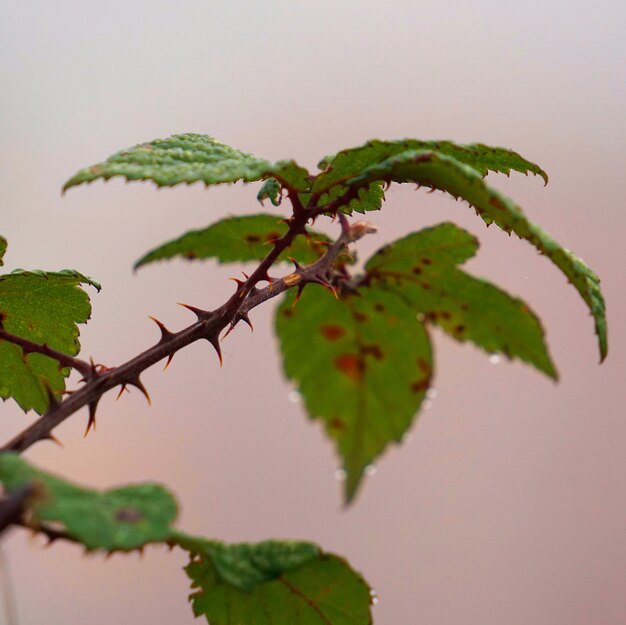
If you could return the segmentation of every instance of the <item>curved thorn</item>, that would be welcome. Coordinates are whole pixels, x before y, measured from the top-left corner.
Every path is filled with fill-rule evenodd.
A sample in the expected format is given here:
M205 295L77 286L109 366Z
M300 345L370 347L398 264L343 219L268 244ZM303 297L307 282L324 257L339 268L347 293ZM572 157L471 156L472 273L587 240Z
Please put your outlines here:
M245 314L240 315L240 319L246 323L249 327L252 332L254 331L254 328L252 323L248 315L248 313L243 313Z
M211 344L214 348L218 356L221 368L223 364L223 360L219 339L216 335L212 337L207 337L207 339Z
M303 268L302 267L295 258L294 258L290 256L288 258L293 264L296 272L298 271L302 271Z
M169 340L175 335L170 331L169 331L163 323L153 316L147 317L152 320L158 327L161 333L161 337L160 341L161 343Z
M128 392L127 386L124 382L124 384L122 384L117 396L116 397L115 401L119 400L122 395L125 391Z
M189 310L195 314L200 321L205 320L211 317L211 311L207 311L193 306L182 303L177 304Z
M149 394L147 390L141 381L138 375L134 379L128 380L125 384L129 384L133 386L139 390L143 394L147 401L149 406L151 403L151 399Z
M100 398L97 399L88 404L89 415L86 429L84 433L84 437L86 437L93 426L94 432L96 428L96 412L98 404Z
M44 438L44 440L49 440L55 443L62 448L64 448L64 446L62 442L55 436L51 433L49 432Z
M169 354L165 365L164 367L164 371L167 370L174 356L174 353L170 353L172 354Z

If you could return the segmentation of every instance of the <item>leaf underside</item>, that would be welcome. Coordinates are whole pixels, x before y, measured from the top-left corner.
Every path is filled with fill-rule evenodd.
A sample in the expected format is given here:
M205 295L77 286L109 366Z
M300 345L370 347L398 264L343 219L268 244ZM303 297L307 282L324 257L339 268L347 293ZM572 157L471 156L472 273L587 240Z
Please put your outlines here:
M151 180L158 186L173 186L183 183L189 184L200 182L209 185L235 182L241 180L245 182L259 181L271 177L276 178L282 185L297 190L305 190L308 186L308 172L293 161L269 162L225 145L207 135L188 133L155 140L120 151L101 163L82 169L64 184L64 191L74 186L99 179L107 180L118 175L129 181L138 180Z
M307 287L296 307L292 306L293 296L287 297L277 311L276 328L281 345L285 374L296 384L304 399L309 416L323 421L328 436L334 440L346 472L345 497L348 502L354 497L366 467L376 459L391 442L399 442L411 424L430 384L433 368L430 342L425 327L417 321L415 312L394 294L378 289L361 288L357 296L348 296L338 301L321 288Z
M76 355L80 349L78 324L87 322L91 309L88 295L80 288L80 284L91 285L99 290L100 286L90 278L71 270L52 272L17 270L11 273L0 276L0 325L5 331L36 343L43 344L70 356ZM47 387L58 397L65 390L65 378L70 372L60 367L57 361L38 353L23 354L22 348L5 340L0 339L0 396L4 399L13 397L25 412L32 409L41 414L47 409L49 401Z
M466 200L487 223L495 223L507 233L514 233L528 241L558 267L579 292L594 317L602 361L607 355L607 332L605 306L598 276L571 252L558 244L552 237L526 218L521 209L513 201L487 185L479 173L473 168L449 156L431 151L414 151L402 153L365 169L346 183L349 187L365 188L374 181L397 182L411 182L423 186L445 191L454 197Z
M178 257L190 260L214 258L221 263L244 262L262 260L271 249L271 242L283 236L289 228L281 215L261 214L243 216L226 218L206 228L189 232L150 251L135 263L135 269L156 261ZM288 261L290 257L302 264L309 264L314 262L326 252L325 243L330 242L330 238L323 233L309 229L309 239L300 234L290 247L279 256L278 262Z

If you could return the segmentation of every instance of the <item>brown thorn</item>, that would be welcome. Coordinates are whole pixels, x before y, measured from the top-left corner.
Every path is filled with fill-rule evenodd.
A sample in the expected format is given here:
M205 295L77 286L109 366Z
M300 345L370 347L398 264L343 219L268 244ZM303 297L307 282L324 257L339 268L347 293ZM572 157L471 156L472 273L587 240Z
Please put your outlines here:
M128 390L126 384L122 384L115 401L119 400L122 395L125 391L128 392Z
M51 433L49 432L44 438L45 440L49 440L55 443L62 448L64 447L63 443L56 437Z
M247 313L240 315L240 319L246 323L250 328L251 332L252 331L253 333L254 329L253 325Z
M169 340L175 335L166 328L164 324L153 316L147 317L152 320L158 327L161 332L161 337L160 342L164 342Z
M172 353L168 355L167 361L164 367L164 370L167 370L174 356L174 353Z
M96 427L96 412L98 403L100 398L98 398L90 403L89 402L88 408L89 412L88 423L86 429L84 433L84 437L87 436L91 428L95 431Z
M205 337L214 348L218 356L221 368L223 364L223 360L219 339L216 335L212 337Z
M296 272L298 271L302 271L303 268L302 267L298 262L297 260L290 256L288 258L293 264Z
M149 405L151 405L151 399L149 394L147 390L141 381L139 375L134 378L128 380L125 384L129 384L140 390L146 399Z
M205 320L211 317L211 311L207 311L193 306L182 303L179 303L179 305L189 310L195 314L199 320Z
M51 412L60 406L60 402L54 393L48 381L44 378L40 378L41 383L44 387L48 400L48 409L45 414L47 414Z
M296 295L292 304L292 307L295 307L299 300L303 290L306 285L306 283L300 283L297 289Z

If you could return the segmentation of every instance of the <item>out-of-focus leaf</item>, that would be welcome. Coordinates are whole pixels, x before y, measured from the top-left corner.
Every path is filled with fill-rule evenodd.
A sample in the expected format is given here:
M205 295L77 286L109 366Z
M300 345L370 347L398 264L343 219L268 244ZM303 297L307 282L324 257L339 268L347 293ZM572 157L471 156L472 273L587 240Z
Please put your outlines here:
M3 452L0 456L0 484L9 492L31 483L35 488L35 495L31 498L27 512L28 521L36 530L42 523L64 532L72 539L81 543L89 550L124 551L140 548L149 543L167 541L171 534L171 526L177 515L176 502L170 493L159 485L147 483L122 487L101 492L80 487L35 468L17 455Z
M371 625L371 598L369 586L344 560L334 555L322 553L316 545L273 540L255 544L230 545L194 539L179 544L190 551L190 563L185 569L195 591L190 597L195 616L204 616L211 625L269 625L297 623L301 625Z

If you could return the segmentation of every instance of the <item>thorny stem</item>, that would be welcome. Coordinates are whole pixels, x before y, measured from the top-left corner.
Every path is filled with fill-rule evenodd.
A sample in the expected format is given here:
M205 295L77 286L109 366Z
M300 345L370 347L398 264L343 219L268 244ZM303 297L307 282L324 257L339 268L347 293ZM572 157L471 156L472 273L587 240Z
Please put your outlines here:
M85 385L61 402L52 400L46 413L0 448L0 452L9 451L22 452L40 440L55 440L52 431L68 417L85 406L89 406L90 416L88 427L95 423L95 410L102 395L114 387L131 385L137 387L148 397L147 393L140 380L140 373L165 358L169 359L182 348L201 339L209 341L221 357L219 345L219 333L230 324L231 328L242 319L247 320L247 314L252 308L294 286L301 290L306 283L315 282L331 287L326 275L333 261L346 245L372 230L350 227L344 215L338 214L343 233L329 248L324 256L311 266L304 268L297 266L295 272L279 280L272 280L267 273L280 254L289 247L297 235L306 232L305 227L308 220L329 209L313 207L304 209L300 206L288 221L289 228L283 237L275 241L272 249L246 281L242 283L225 304L213 311L206 311L189 307L197 316L197 321L178 332L171 332L159 323L162 335L158 343L118 367L110 368L89 366L89 372L85 376ZM269 280L270 286L259 291L254 286L261 280ZM82 361L69 363L64 355L64 365L84 369ZM61 360L49 350L46 355Z
M61 366L73 368L79 371L87 380L92 374L92 368L88 362L73 357L51 348L46 344L39 344L12 334L0 328L0 340L5 340L21 347L24 355L31 353L39 353L54 359L58 361Z

